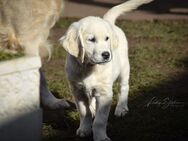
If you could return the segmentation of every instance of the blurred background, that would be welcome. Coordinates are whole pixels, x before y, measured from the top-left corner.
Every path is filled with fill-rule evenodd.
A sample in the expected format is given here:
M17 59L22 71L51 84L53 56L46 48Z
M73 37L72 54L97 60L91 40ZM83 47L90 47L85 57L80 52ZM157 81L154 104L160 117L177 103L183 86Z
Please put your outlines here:
M154 0L153 2L144 6L142 6L137 10L126 15L125 19L136 20L141 20L146 19L144 20L161 19L188 19L188 1L186 0ZM103 16L106 11L113 6L117 5L125 1L126 0L65 0L65 4L66 6L64 8L63 17L73 17L80 18L93 15L94 16Z

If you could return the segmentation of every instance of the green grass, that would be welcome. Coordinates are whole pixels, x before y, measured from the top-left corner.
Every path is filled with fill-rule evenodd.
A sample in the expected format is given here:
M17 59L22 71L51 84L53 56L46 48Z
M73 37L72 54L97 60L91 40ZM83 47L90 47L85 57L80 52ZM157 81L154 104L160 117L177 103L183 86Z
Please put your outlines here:
M121 27L123 27L123 29L128 36L140 38L151 38L155 39L172 40L184 40L185 42L186 38L184 37L188 36L187 27L188 27L186 23L188 22L184 21L171 21L173 22L172 25L170 21L165 21L161 22L161 21L156 20L154 21L149 22L147 21L138 22L130 21L122 21L117 24Z
M131 68L129 103L129 108L130 112L123 118L118 118L113 115L116 102L116 98L118 91L118 85L114 84L114 99L109 119L108 128L108 135L114 141L122 141L126 140L137 141L143 140L144 141L158 141L187 140L188 122L186 115L188 115L187 103L188 85L188 21L139 21L135 22L131 21L118 21L118 25L124 30L127 36L129 44L129 56ZM91 140L91 137L81 139L75 136L75 132L79 124L79 117L77 112L69 112L65 115L59 111L55 111L44 115L45 122L43 126L43 141L57 141L61 140L68 141L87 141ZM65 75L64 68L66 52L58 45L55 45L52 59L49 63L45 62L44 67L48 80L48 83L51 90L57 97L61 97L72 100L72 98ZM65 31L67 28L75 19L61 19L57 24L55 28L58 28ZM155 97L164 104L165 98L169 100L165 103L171 104L164 108L164 105L151 105L147 106L148 102L154 97ZM172 102L183 102L183 104L178 106L177 103Z
M2 51L0 51L0 62L3 61L14 59L21 57L25 54L22 53L18 53L20 52L16 53L10 53Z

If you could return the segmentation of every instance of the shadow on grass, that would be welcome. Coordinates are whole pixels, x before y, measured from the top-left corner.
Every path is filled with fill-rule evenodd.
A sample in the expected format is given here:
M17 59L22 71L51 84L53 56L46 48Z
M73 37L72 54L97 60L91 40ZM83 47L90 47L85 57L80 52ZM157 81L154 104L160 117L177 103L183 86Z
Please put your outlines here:
M168 80L154 87L146 87L136 92L136 96L130 95L129 106L130 112L126 116L122 118L116 118L113 114L116 105L112 105L111 111L108 124L108 134L112 141L141 141L139 140L148 141L165 141L184 141L188 140L188 117L187 119L188 111L188 107L187 103L188 99L187 95L188 93L188 58L184 59L185 60L180 60L180 64L184 66L184 73L172 77L172 80ZM66 141L92 141L92 137L84 138L80 138L75 135L76 130L79 124L78 118L67 118L70 116L66 116L65 112L61 111L44 111L44 122L50 125L53 130L54 134L52 132L49 137L42 140L47 141L57 141L61 140ZM79 115L76 113L75 117ZM48 132L50 131L48 128Z
M144 88L137 92L137 96L131 99L130 95L129 106L130 112L123 118L117 118L111 115L109 122L109 134L113 141L120 141L125 140L130 141L138 141L142 140L147 141L153 140L152 141L184 141L188 140L188 119L186 115L188 115L188 107L187 103L188 99L187 95L188 93L188 58L181 62L185 68L185 72L177 76L173 76L173 80L169 80L160 84L156 87L152 87ZM112 112L115 109L115 105L113 105Z

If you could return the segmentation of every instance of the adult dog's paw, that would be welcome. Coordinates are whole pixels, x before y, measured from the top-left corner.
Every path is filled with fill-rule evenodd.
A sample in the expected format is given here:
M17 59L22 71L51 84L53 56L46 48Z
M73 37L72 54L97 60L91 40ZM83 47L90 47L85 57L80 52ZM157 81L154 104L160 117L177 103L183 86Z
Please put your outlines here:
M114 112L115 116L120 117L125 116L128 112L129 111L127 106L117 106L115 110L115 114Z
M70 108L70 104L65 100L61 99L56 99L52 101L51 104L49 104L50 109L55 109L53 110L58 109L66 109Z

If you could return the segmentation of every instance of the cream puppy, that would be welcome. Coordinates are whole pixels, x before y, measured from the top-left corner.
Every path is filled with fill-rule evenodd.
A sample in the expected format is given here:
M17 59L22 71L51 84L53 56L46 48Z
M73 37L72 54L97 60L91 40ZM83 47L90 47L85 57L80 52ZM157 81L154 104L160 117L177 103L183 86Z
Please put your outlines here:
M118 102L115 111L115 115L119 117L125 115L128 111L128 105L129 77L130 69L128 55L128 47L127 40L124 33L120 28L115 25L115 21L120 14L130 11L138 7L139 5L150 2L152 0L131 0L115 7L109 10L104 16L104 18L94 17L91 16L84 18L79 21L72 24L69 28L65 35L59 41L68 53L66 63L66 71L67 77L71 87L76 102L77 108L80 114L80 125L77 131L77 135L81 136L81 137L89 135L93 132L94 141L109 141L110 139L106 133L107 122L113 95L112 89L113 83L119 77L120 89L120 93L118 98Z

